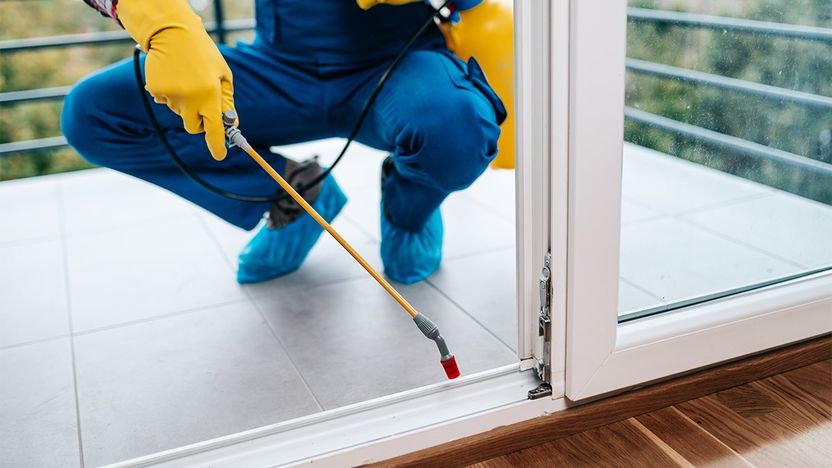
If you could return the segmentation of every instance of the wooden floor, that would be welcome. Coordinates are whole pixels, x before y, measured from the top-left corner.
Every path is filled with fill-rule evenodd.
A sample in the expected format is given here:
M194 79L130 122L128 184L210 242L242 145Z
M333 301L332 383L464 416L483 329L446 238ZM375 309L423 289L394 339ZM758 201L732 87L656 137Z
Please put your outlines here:
M618 467L641 466L786 467L832 467L832 360L826 360L815 364L675 405L612 424L482 462L471 466L481 468L520 467Z

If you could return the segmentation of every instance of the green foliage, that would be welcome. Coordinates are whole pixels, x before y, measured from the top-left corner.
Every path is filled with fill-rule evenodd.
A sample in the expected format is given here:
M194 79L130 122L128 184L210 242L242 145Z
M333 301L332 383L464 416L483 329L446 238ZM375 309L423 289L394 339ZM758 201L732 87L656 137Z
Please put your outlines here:
M96 70L130 56L133 44L126 42L114 45L47 49L0 54L0 92L70 85ZM53 0L31 1L0 0L0 40L102 31L121 30L115 22L100 15L79 0ZM60 101L38 101L0 107L0 143L56 136L60 135ZM70 148L57 149L0 156L0 181L88 168L93 167ZM229 2L224 2L227 19L251 18L253 2ZM206 21L212 20L212 5L210 1L192 2Z
M628 28L628 56L640 59L820 95L832 97L832 48L829 44L723 31L709 31L632 22ZM832 113L791 103L774 101L710 87L693 85L637 74L628 74L626 104L638 109L807 157L832 163ZM824 177L785 165L751 158L702 144L633 122L626 122L625 140L832 205L832 177ZM733 8L733 11L693 10L698 13L714 14L813 26L832 27L832 0L748 0L738 12L739 2L709 2L710 8ZM660 8L686 6L689 2L661 2ZM657 2L641 1L638 6L657 7Z

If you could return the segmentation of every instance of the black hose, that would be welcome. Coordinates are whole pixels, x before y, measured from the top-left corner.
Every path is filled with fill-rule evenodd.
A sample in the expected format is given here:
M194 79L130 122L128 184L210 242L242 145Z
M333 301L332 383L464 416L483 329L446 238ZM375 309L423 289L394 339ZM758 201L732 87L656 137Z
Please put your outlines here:
M178 168L200 186L211 192L223 197L238 201L259 203L279 201L290 196L284 191L280 191L273 196L263 196L243 195L227 191L212 185L190 170L177 154L167 139L161 126L153 113L151 105L145 89L145 85L140 66L140 46L136 46L133 55L133 62L136 81L146 113L155 132ZM445 0L421 26L402 48L382 74L364 105L342 149L331 165L323 172L310 182L297 188L298 193L302 194L324 180L332 171L341 160L358 134L371 108L389 77L416 41L441 13L444 8L450 4L452 0Z
M161 126L153 113L150 102L144 87L144 83L140 67L139 55L142 51L138 45L134 48L133 59L134 71L144 107L148 117L155 132L164 147L178 168L200 186L211 192L223 197L238 201L259 203L270 202L277 199L277 195L273 196L260 196L244 195L226 191L211 184L189 169L173 148L166 137Z

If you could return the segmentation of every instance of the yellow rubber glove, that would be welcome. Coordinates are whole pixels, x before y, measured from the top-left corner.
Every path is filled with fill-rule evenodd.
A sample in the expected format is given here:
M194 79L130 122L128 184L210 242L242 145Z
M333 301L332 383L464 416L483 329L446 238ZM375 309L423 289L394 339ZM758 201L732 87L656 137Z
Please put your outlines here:
M402 5L409 3L419 2L424 0L356 0L359 7L365 10L369 9L379 4Z
M221 114L226 109L234 110L232 73L216 46L205 30L200 18L193 11L186 0L120 0L118 4L118 18L132 38L147 52L145 67L146 89L153 97L155 102L166 105L182 118L185 130L192 134L205 133L205 139L209 150L214 159L221 160L226 156L225 137Z

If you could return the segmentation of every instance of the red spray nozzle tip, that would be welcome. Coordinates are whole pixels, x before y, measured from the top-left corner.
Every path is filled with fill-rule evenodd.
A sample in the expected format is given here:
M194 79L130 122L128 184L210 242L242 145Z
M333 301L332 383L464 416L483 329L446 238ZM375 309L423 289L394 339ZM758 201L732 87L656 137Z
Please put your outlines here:
M448 379L454 379L460 376L460 372L455 359L455 356L451 356L448 360L440 361L440 362L444 369Z

